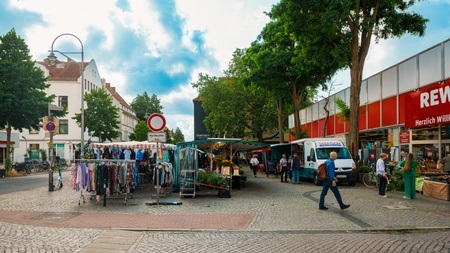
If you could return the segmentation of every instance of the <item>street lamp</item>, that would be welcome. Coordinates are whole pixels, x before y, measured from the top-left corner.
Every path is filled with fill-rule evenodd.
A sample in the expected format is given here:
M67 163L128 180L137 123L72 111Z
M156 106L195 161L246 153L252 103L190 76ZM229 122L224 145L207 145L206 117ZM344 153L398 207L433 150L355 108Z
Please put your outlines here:
M25 140L26 144L26 148L25 152L26 158L28 155L28 149L27 138L24 136L21 137Z
M81 108L81 136L80 153L80 157L83 158L84 156L84 49L83 44L80 39L76 36L70 33L65 33L58 35L53 41L51 47L50 54L48 57L51 63L56 61L56 57L54 53L54 52L58 52L62 54L70 59L71 58L65 55L66 54L81 54ZM71 36L75 38L80 42L81 46L81 52L60 52L56 50L53 49L55 41L60 37L65 36L67 35Z

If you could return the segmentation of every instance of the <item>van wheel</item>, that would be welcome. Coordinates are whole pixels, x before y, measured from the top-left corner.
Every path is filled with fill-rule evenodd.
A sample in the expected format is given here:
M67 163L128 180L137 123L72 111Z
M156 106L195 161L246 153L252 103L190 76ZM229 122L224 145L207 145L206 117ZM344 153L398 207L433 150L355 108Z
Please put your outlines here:
M314 175L314 184L318 186L322 185L323 181L322 183L321 180L320 181L316 172Z

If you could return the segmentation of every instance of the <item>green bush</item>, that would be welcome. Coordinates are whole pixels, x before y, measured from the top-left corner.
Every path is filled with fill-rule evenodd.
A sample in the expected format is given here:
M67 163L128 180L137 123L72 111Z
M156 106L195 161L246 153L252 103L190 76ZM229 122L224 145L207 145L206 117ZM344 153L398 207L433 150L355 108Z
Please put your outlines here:
M392 190L400 191L404 191L404 182L402 178L402 175L400 170L394 170L392 176L391 174L391 179L390 186Z

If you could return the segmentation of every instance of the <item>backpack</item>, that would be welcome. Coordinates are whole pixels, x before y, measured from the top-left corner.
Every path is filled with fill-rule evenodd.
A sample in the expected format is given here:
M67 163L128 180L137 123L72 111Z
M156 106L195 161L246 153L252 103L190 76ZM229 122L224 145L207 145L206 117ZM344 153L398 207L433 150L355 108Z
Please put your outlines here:
M318 166L318 173L317 175L319 180L325 180L327 177L326 171L326 167L325 163L323 163Z

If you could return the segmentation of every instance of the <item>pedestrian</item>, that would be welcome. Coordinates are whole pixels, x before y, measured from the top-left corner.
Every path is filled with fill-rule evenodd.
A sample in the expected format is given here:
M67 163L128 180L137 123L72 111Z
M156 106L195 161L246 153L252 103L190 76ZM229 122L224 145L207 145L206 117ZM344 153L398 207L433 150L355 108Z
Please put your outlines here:
M448 173L449 175L450 173L450 152L447 152L445 157L440 160L440 165L441 163L444 167L444 172Z
M408 156L408 152L404 151L401 151L400 154L401 156L401 160L404 161L407 157Z
M334 161L337 157L337 153L333 151L333 152L330 153L329 157L325 162L327 178L323 180L323 188L320 197L319 206L319 210L327 210L328 208L324 206L325 197L327 194L329 189L331 189L341 209L346 209L351 206L348 204L344 204L337 185L338 181L336 177L335 176L335 163Z
M286 154L282 154L282 159L281 157L279 164L280 162L281 172L281 182L289 182L287 181L288 175L288 167L286 158ZM283 177L284 177L284 181L283 181Z
M385 193L386 190L388 177L386 172L386 168L385 161L388 157L386 153L380 153L379 158L377 161L376 165L376 169L377 177L379 181L379 195L382 197L387 197L387 195Z
M412 153L409 153L406 158L406 160L401 161L399 166L400 166L404 183L405 193L404 198L409 199L414 199L416 196L415 182L416 180L416 168L418 164L418 161L414 158Z
M300 184L300 173L301 163L300 158L299 158L297 153L294 153L291 164L292 176L292 183L295 184Z
M258 161L257 156L258 155L254 154L250 161L250 165L254 175L254 177L257 177L257 170L259 163L259 159Z

